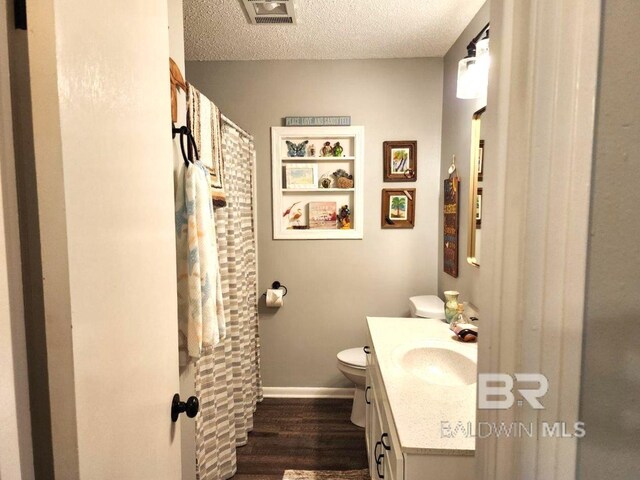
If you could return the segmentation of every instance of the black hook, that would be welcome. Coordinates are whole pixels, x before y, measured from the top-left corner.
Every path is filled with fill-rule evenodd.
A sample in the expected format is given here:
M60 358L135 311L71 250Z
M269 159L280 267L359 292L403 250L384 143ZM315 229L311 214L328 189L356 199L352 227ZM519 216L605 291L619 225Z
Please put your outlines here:
M195 141L192 134L190 130L187 126L175 127L172 123L172 138L175 138L176 134L180 134L180 145L183 158L186 166L188 167L190 163L194 163L190 159L187 151L184 145L184 137L187 136L188 146L193 148L193 150L196 160L199 160L199 157Z

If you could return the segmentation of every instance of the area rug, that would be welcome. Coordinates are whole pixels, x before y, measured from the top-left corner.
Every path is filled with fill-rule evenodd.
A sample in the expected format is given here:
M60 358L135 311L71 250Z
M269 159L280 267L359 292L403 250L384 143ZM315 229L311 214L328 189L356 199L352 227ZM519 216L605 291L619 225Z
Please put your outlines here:
M283 480L369 480L369 473L367 468L362 470L334 471L317 471L295 470L286 470L283 477Z

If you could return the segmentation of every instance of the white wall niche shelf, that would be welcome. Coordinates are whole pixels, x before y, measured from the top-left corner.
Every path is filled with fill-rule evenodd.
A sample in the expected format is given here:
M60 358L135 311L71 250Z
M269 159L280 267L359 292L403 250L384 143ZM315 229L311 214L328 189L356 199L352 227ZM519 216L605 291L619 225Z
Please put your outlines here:
M272 155L273 238L277 240L330 239L363 239L364 221L364 126L350 126L348 127L271 127ZM295 226L304 227L309 225L309 206L310 202L336 202L336 212L344 205L348 205L351 211L351 229L346 229L334 228L292 228ZM317 188L287 188L285 170L285 166L297 163L317 166ZM342 169L353 175L354 184L353 188L320 188L319 181L321 176L338 170ZM289 157L286 140L297 144L306 140L315 145L316 156ZM327 140L332 145L339 141L343 149L343 156L335 157L320 157L321 149ZM288 209L292 209L290 215L283 215Z

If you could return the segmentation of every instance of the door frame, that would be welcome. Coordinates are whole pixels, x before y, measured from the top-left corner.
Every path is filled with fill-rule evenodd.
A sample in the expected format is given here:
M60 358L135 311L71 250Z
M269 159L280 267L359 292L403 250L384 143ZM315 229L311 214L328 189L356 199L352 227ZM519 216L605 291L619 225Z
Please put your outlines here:
M514 406L506 410L478 410L477 421L491 423L532 422L539 427L542 422L564 421L571 425L578 421L590 195L601 14L600 0L491 0L491 47L492 61L487 113L487 151L491 155L494 172L485 179L483 231L483 255L486 259L481 269L481 291L483 330L479 346L478 373L544 373L551 386L542 400L545 410ZM478 479L542 478L546 480L575 478L577 439L543 438L539 432L531 438L499 437L477 438Z
M31 433L31 418L29 412L29 396L23 300L17 193L12 115L7 18L12 12L8 2L0 2L0 204L2 213L0 217L0 391L2 395L0 402L0 436L2 443L0 450L0 478L34 479L34 472Z

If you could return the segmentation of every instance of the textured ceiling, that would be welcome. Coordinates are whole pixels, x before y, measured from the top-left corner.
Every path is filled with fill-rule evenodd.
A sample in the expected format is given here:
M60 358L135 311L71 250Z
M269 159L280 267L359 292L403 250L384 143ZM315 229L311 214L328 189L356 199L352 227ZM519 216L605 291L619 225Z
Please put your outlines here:
M420 57L443 56L486 0L296 0L297 25L250 25L240 0L184 0L186 60L249 60L272 59L348 59Z

